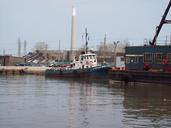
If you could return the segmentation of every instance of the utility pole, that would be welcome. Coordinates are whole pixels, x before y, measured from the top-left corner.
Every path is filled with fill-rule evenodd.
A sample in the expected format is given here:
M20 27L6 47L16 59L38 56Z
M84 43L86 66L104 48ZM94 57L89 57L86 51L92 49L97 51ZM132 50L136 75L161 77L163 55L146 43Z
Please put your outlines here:
M58 49L60 52L60 45L61 41L59 39L59 44Z
M170 46L171 44L171 34L170 36Z
M24 57L27 53L27 49L26 51L27 47L27 43L25 39L24 41L24 45L23 52Z
M105 62L105 58L106 48L106 35L105 33L104 40L103 53L103 62Z
M168 36L166 35L165 45L167 45L168 41Z
M21 42L19 37L18 40L18 57L21 57Z
M3 51L3 55L7 54L4 52L6 52L4 48Z

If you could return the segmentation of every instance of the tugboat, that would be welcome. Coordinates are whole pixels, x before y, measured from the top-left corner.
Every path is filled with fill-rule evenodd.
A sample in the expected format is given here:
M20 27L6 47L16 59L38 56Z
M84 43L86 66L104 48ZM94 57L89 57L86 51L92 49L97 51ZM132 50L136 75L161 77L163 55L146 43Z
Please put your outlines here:
M64 77L69 78L67 77L78 78L103 78L108 76L108 73L111 68L111 66L105 63L100 65L99 65L97 61L97 57L95 53L91 51L89 51L87 46L88 44L88 37L87 28L86 31L86 45L85 52L82 52L77 59L77 57L74 58L74 59L70 64L58 67L52 67L51 69L47 69L45 72L45 75L49 77Z

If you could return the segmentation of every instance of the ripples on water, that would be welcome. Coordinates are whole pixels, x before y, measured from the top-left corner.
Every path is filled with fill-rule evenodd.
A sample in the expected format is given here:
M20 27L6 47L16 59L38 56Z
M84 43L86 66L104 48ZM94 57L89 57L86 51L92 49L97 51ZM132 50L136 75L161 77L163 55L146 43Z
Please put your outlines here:
M94 81L88 80L84 81L80 80L52 79L46 78L42 76L0 76L0 128L114 128L130 128L134 127L139 128L167 128L171 127L171 86L125 86L118 84L111 85L107 82L102 81L98 80Z

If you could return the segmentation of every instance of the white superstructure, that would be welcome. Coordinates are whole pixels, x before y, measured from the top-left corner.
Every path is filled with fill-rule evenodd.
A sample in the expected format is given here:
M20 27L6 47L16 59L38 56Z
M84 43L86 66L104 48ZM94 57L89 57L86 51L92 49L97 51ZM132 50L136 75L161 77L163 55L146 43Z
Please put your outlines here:
M97 66L97 58L96 54L92 53L88 53L86 54L82 54L78 57L80 58L75 58L73 62L71 63L72 67L73 68L77 69L81 69L95 67Z

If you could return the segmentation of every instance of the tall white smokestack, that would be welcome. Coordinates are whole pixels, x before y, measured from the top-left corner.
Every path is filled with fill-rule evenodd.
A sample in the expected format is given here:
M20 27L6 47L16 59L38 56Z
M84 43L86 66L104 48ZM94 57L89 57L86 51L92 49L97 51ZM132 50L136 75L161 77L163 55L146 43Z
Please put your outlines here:
M76 22L76 10L73 6L72 11L72 17L71 30L71 58L69 59L75 59L73 58L74 56L74 52L72 51L76 50L76 24L75 26Z
M76 16L76 10L73 6L73 15L71 16Z

